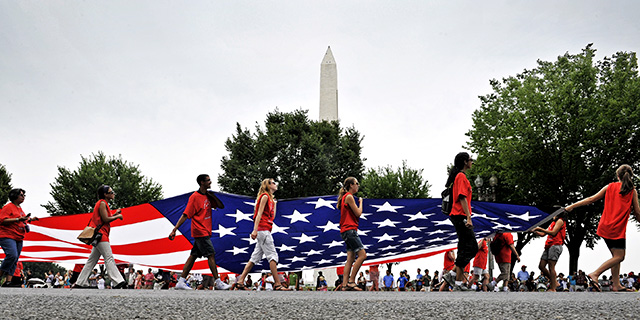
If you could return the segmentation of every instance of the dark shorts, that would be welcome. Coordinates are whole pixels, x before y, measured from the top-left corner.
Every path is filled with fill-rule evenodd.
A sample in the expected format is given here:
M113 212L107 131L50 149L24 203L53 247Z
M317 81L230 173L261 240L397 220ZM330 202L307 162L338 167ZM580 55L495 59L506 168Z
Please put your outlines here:
M206 275L202 275L203 278L202 283L203 288L209 288L214 286L214 281L213 276Z
M189 255L195 256L197 258L204 257L208 257L215 254L215 250L210 237L195 237L193 247Z
M614 240L603 238L607 246L610 250L613 249L619 249L626 250L626 239L616 239Z
M357 233L357 230L348 230L340 234L342 238L345 242L346 247L346 251L352 251L352 252L356 253L362 249L364 249L364 247Z

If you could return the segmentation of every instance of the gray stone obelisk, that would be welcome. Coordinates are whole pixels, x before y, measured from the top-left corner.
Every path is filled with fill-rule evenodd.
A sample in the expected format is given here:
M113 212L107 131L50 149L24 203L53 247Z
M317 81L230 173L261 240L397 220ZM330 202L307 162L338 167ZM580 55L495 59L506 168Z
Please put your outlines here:
M329 121L338 120L338 99L337 76L337 67L330 46L328 48L321 64L320 91L319 119Z

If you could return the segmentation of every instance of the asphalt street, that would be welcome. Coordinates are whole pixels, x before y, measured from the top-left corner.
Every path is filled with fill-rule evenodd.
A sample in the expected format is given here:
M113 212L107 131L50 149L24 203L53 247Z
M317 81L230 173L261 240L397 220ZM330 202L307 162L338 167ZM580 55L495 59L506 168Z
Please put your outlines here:
M457 292L436 293L428 292L298 292L207 291L95 290L0 288L0 298L2 302L2 319L206 319L346 319L476 319L640 319L640 293L493 293Z

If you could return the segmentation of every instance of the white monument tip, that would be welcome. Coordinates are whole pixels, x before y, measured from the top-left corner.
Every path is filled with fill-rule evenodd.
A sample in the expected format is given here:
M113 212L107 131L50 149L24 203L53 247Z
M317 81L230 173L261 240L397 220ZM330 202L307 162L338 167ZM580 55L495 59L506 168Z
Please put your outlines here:
M330 46L329 46L322 61L322 64L335 64L335 60L332 53Z

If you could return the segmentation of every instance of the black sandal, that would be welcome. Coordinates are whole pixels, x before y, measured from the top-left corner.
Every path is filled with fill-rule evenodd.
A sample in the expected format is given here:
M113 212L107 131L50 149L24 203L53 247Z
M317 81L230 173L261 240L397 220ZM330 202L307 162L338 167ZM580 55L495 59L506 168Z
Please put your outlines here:
M356 283L354 282L348 282L346 288L347 291L362 291L362 289L358 287ZM354 285L351 285L352 284Z
M598 281L593 280L592 278L588 276L587 278L589 282L589 284L596 290L594 291L600 292L602 291L600 286L598 282Z

